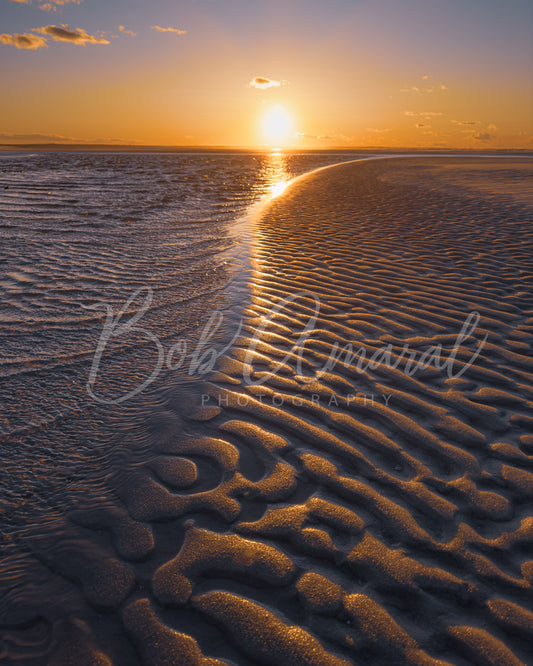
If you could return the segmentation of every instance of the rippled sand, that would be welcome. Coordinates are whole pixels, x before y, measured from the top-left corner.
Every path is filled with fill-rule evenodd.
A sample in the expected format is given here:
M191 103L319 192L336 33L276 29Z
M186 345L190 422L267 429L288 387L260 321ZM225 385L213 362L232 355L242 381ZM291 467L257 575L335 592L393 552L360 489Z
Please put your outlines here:
M321 664L528 664L533 658L533 516L533 359L533 240L531 192L524 188L533 168L531 159L397 158L336 166L300 178L259 212L254 224L254 263L242 335L207 382L178 383L151 400L137 426L123 435L130 451L114 483L115 495L98 506L71 512L65 538L32 538L30 546L37 571L33 588L13 589L0 602L3 661L33 664ZM453 365L413 369L402 350L405 344L419 355L440 344L440 359L454 358ZM456 344L465 319L474 312L480 316L473 334ZM341 353L349 344L358 355L347 360ZM302 331L309 329L302 353Z

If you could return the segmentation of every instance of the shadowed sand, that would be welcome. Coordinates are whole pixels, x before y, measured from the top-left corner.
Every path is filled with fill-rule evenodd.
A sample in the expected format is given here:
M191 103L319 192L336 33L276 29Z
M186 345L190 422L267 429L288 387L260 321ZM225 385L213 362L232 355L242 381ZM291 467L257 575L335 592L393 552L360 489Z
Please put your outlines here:
M142 443L148 431L153 442L150 462L125 469L115 506L70 516L83 535L98 528L111 536L100 545L48 547L59 588L68 580L81 590L80 603L107 615L110 628L129 639L119 650L93 615L68 632L56 619L50 664L241 664L312 665L363 664L531 664L533 633L533 434L533 296L531 197L525 185L532 172L532 160L503 158L401 158L340 165L300 178L262 209L254 223L254 271L242 335L208 383L184 386L162 397L143 433L131 433ZM442 360L454 353L453 373L433 365L410 372L403 345L420 354L440 344ZM331 362L332 354L350 344L368 358L387 347L389 363ZM475 332L455 345L463 324L472 311L479 315ZM295 343L316 314L298 366ZM12 645L23 628L12 631ZM8 599L0 607L5 619Z

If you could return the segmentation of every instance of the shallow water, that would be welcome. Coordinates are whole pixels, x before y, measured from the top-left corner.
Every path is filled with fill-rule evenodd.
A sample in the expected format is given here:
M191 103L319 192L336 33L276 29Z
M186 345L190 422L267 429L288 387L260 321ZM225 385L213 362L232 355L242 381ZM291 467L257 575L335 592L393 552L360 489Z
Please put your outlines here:
M236 222L251 204L267 196L275 185L313 167L345 159L346 155L287 156L243 154L125 154L41 153L3 155L0 164L0 230L2 243L0 289L0 325L2 333L2 357L0 361L2 416L0 431L5 443L1 455L7 483L18 487L43 482L43 474L55 476L87 445L79 442L70 454L56 444L46 447L52 459L43 462L44 469L35 474L35 456L58 426L79 428L78 415L98 407L85 391L90 367L102 332L106 304L116 315L135 291L143 290L128 311L135 312L150 289L154 296L141 324L163 342L166 350L185 335L193 339L200 323L216 309L228 308L237 271L234 261L245 252ZM157 362L157 348L145 334L132 332L109 340L94 393L106 400L115 400L139 386ZM12 504L8 501L8 520L16 517L18 503L16 487ZM84 431L82 439L102 435L101 427ZM95 446L88 445L88 456L94 456ZM46 468L53 458L53 471Z
M290 178L317 167L358 157L347 152L294 155L211 152L183 154L63 153L2 153L0 161L0 328L2 343L0 398L0 535L4 558L0 576L5 605L0 607L0 622L8 622L29 588L50 583L48 573L35 571L35 562L46 560L47 546L34 547L38 540L80 539L70 534L69 511L115 502L125 465L147 462L155 436L137 425L150 419L157 434L160 397L169 392L179 404L184 381L187 387L198 373L188 360L180 369L168 370L167 361L176 367L179 354L176 344L187 344L189 354L195 349L211 313L219 311L226 316L204 347L223 346L231 339L241 300L245 298L248 262L245 216L251 206L267 199ZM137 325L105 340L104 350L88 393L87 384L108 315L116 318L134 293L138 293L116 324L115 333L146 303L146 311ZM154 379L141 395L136 391L154 372ZM58 605L68 617L71 601L60 601ZM130 392L137 393L131 400L121 400ZM18 651L5 653L15 659ZM52 568L57 555L49 557Z

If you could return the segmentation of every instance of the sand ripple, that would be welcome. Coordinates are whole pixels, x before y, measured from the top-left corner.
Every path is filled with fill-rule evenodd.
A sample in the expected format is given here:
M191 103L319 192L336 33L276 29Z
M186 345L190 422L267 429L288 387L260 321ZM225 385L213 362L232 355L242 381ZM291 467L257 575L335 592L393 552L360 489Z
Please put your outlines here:
M32 546L40 567L54 566L55 580L43 579L42 593L70 599L71 619L49 613L44 621L17 597L18 617L8 622L10 598L0 601L0 614L6 627L3 657L15 661L31 654L58 664L247 664L531 664L533 555L533 406L531 344L533 337L532 207L525 202L523 184L531 169L529 160L440 159L383 160L334 167L298 180L261 212L255 223L255 262L243 333L208 382L176 386L151 405L150 417L131 433L131 450L151 453L127 462L117 480L117 503L71 514L79 539ZM433 366L412 373L403 347L421 352L440 344L443 357L455 351L454 375ZM348 343L371 357L387 346L388 362L327 362ZM300 363L294 346L320 301L320 309ZM465 319L473 311L480 313L475 333L454 345Z

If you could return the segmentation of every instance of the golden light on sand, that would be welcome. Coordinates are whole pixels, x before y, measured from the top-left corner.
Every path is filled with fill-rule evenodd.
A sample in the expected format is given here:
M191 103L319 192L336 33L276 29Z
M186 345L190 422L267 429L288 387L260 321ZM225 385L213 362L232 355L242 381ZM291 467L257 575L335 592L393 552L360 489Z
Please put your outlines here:
M271 189L271 198L274 198L280 195L286 188L288 184L288 182L277 182Z
M289 137L291 132L292 122L290 115L284 107L278 104L267 111L262 122L263 135L268 143L273 143L277 145L286 141Z

